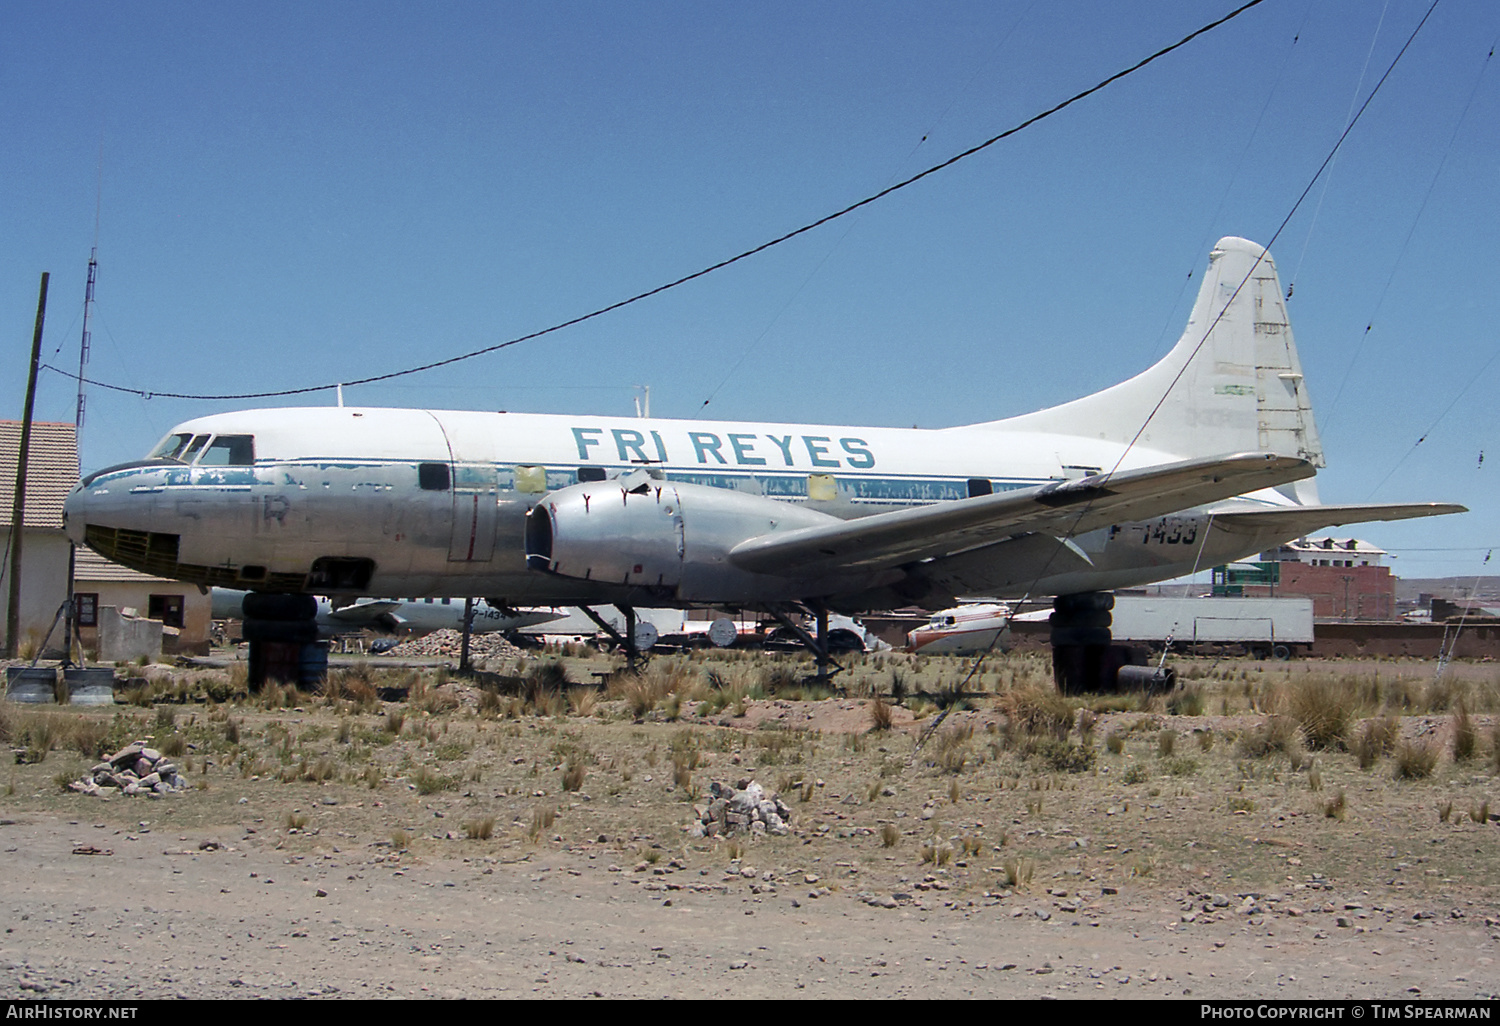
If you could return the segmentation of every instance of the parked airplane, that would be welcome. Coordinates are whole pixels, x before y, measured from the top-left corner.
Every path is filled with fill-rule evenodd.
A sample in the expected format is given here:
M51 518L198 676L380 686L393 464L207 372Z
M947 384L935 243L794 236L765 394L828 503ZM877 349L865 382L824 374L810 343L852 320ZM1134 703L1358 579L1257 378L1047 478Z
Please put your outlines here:
M1001 603L967 603L934 613L927 624L908 632L906 651L928 654L966 655L977 654L994 650L1004 652L1010 647L1012 610L1009 605Z
M351 603L339 605L326 596L318 596L316 620L320 636L327 638L366 630L403 637L420 637L442 629L463 630L466 603L460 599L359 599ZM550 609L505 610L497 608L481 599L473 604L472 633L506 632L548 623L562 618L566 613ZM248 591L214 587L211 592L211 613L214 619L244 619L243 601Z
M145 459L91 473L71 493L64 508L69 537L137 570L190 582L268 592L355 595L485 596L502 606L566 605L784 607L793 603L840 610L954 604L960 595L1074 594L1145 584L1245 557L1327 526L1462 512L1455 504L1320 506L1312 478L1324 460L1274 264L1260 245L1228 237L1215 246L1185 333L1165 359L1122 384L1057 407L989 423L930 430L338 407L267 409L205 416L180 424Z

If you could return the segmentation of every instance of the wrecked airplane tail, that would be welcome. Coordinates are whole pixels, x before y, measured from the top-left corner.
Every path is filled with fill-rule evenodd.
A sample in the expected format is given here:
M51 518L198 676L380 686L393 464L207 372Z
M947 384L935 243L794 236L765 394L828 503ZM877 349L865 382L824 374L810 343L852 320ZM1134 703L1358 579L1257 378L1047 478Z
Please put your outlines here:
M1274 262L1265 248L1244 239L1227 236L1216 244L1184 334L1163 360L1127 381L1076 401L992 424L1010 430L1040 431L1100 439L1186 457L1259 450L1302 457L1320 468L1325 462Z

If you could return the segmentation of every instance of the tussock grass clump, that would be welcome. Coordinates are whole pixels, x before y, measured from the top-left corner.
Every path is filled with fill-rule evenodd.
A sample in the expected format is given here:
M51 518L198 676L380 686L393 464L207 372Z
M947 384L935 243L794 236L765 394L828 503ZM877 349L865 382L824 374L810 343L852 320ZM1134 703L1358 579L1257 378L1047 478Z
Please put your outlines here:
M457 697L450 691L433 684L429 684L426 677L419 677L408 695L408 704L412 709L434 716L453 711L459 707L460 703Z
M1399 723L1394 717L1385 716L1366 720L1355 734L1352 750L1356 757L1360 768L1366 770L1372 767L1379 758L1394 751L1396 741L1399 734Z
M411 837L406 831L398 829L392 833L390 840L390 844L393 850L398 851L403 851L407 849L411 842Z
M551 828L555 822L556 810L549 806L535 806L532 811L527 831L528 838L535 843L540 841L542 834Z
M1291 717L1282 715L1270 715L1260 724L1246 732L1238 741L1238 751L1245 758L1263 758L1275 752L1289 755L1300 750L1300 741L1297 721Z
M102 721L90 718L75 721L71 734L73 749L86 758L98 758L110 753L105 751L110 735L109 726Z
M1118 731L1112 731L1107 736L1105 742L1106 749L1112 754L1117 755L1123 754L1125 747L1125 736Z
M1177 777L1184 776L1190 776L1196 773L1199 768L1198 760L1185 756L1173 756L1162 760L1161 767L1168 775Z
M1005 859L1002 863L1000 876L1004 886L1013 889L1018 889L1029 885L1034 875L1034 864L1032 860L1013 857Z
M1158 734L1158 755L1163 758L1168 758L1174 755L1177 738L1177 730L1170 728L1163 728Z
M348 701L365 710L374 709L378 699L374 674L368 664L361 662L349 667L330 671L323 686L323 695L328 702Z
M1334 819L1341 822L1346 819L1348 802L1345 791L1341 788L1335 796L1324 803L1324 811L1325 817Z
M969 743L973 735L973 726L969 723L958 723L939 731L933 759L931 763L947 773L957 774L963 770L970 757Z
M294 811L287 814L284 819L284 824L287 830L301 830L305 829L309 821L308 815L299 811Z
M872 730L879 731L887 731L891 729L893 722L893 707L877 694L870 704L869 709L872 725Z
M1490 817L1489 801L1486 799L1477 805L1471 803L1469 811L1469 817L1472 822L1481 825L1487 823Z
M1308 746L1315 749L1343 750L1346 746L1352 720L1360 705L1358 682L1351 678L1337 678L1319 675L1299 680L1287 693L1288 710L1301 728Z
M425 796L439 793L445 790L456 789L458 782L455 778L435 773L426 767L421 767L411 780L418 793Z
M571 688L567 692L567 697L573 715L581 717L591 717L597 712L599 697L599 691L595 688L580 686Z
M1194 680L1186 684L1169 695L1166 700L1166 710L1171 715L1193 717L1203 716L1205 706L1205 700L1202 687Z
M1398 742L1394 755L1396 763L1395 776L1399 779L1424 779L1430 777L1435 769L1439 758L1438 748L1430 741L1409 739Z
M488 719L499 719L508 703L497 690L486 688L481 691L476 708L476 712L480 717Z
M1081 743L1091 746L1098 718L1096 713L1091 709L1085 707L1079 710L1077 720L1077 729Z
M473 840L487 840L491 838L496 820L494 816L490 815L465 821L461 826L467 838Z
M1027 736L1049 735L1061 740L1071 732L1074 721L1074 709L1063 696L1052 687L1028 682L1009 689L999 697L998 706L1006 718L1008 732L1014 740Z
M391 708L386 710L384 725L385 731L394 737L399 736L404 726L406 714L404 709L396 708Z
M886 848L894 848L899 841L900 835L899 829L893 823L886 823L881 826L880 834L882 846Z
M1473 757L1477 747L1477 732L1464 700L1460 697L1452 721L1452 754L1455 762L1463 762Z
M586 768L582 759L573 755L566 763L561 780L562 789L566 792L576 792L580 790L586 773Z
M1093 768L1097 759L1097 751L1090 745L1077 744L1070 741L1053 738L1040 738L1035 743L1033 752L1048 768L1056 772L1075 773L1085 773Z

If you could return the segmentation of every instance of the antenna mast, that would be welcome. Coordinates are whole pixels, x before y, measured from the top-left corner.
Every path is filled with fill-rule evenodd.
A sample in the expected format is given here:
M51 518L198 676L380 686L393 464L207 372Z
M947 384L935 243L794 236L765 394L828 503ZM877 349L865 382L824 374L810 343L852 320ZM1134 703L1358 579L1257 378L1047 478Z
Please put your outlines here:
M88 269L79 360L78 387L75 421L75 433L80 436L84 422L86 401L84 376L91 349L90 317L94 299L94 293L97 270L97 244L92 248Z
M89 262L83 314L78 377L78 388L75 418L75 444L81 444L81 432L84 424L86 403L84 375L90 355L91 345L90 321L97 273L97 252L102 206L103 140L101 136L97 169L95 234Z

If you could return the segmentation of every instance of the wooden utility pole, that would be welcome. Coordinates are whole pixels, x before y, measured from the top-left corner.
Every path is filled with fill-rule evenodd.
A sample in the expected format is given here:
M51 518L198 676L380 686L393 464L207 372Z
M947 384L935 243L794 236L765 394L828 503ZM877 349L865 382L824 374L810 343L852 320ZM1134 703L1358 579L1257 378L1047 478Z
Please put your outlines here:
M19 447L11 524L11 543L5 653L6 658L15 658L17 654L20 628L20 584L22 569L25 497L29 445L49 277L49 272L42 272L39 299L36 317Z

